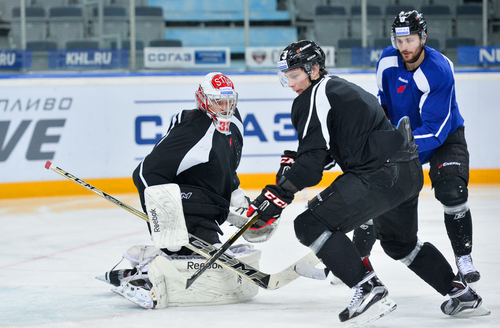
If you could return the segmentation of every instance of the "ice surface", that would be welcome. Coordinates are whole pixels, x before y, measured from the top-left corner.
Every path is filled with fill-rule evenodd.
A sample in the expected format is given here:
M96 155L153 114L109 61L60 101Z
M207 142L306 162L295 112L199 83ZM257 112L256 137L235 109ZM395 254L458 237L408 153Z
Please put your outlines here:
M94 194L84 196L0 200L0 327L83 327L87 328L160 327L178 328L195 327L301 327L341 327L337 314L350 302L353 292L344 285L331 285L327 282L301 278L276 291L260 290L257 296L245 303L217 306L167 308L163 310L144 310L111 292L111 286L99 281L95 277L111 269L121 258L121 254L131 246L137 244L151 244L145 222ZM371 259L379 277L389 289L391 297L399 304L395 312L373 323L370 327L462 327L473 328L498 326L500 322L500 280L497 275L500 271L498 221L500 210L500 186L470 186L470 203L474 224L474 237L473 260L482 277L476 287L492 314L486 317L460 319L447 317L441 313L440 304L447 299L436 292L402 264L387 257L376 243ZM286 209L278 231L267 243L254 245L263 252L259 268L268 273L278 272L310 251L298 243L293 232L293 218L304 210L307 199L318 193L318 189L308 189L297 196L293 204ZM434 197L428 186L424 186L420 202L420 240L431 242L439 248L451 263L454 259L444 227L442 207ZM140 208L136 194L112 195L130 205ZM234 227L224 227L226 239L234 232ZM256 191L250 191L249 196L256 196ZM118 267L127 267L125 260Z

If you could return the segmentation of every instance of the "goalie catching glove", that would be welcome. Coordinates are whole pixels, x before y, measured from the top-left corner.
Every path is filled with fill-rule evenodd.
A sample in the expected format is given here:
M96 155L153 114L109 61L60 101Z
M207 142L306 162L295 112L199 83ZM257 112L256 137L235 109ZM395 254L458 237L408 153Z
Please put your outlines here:
M246 241L255 243L267 241L275 231L282 211L293 201L294 194L286 191L277 185L267 185L262 191L260 195L252 202L247 212L248 217L252 216L256 210L260 215L260 217L243 235Z

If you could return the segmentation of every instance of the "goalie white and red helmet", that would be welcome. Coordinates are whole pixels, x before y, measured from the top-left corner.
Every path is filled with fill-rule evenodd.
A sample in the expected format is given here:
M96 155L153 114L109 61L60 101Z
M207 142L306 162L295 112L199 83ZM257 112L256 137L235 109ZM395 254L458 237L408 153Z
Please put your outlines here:
M229 133L230 122L236 108L238 97L238 93L235 91L233 82L225 75L219 72L213 72L206 75L195 93L195 96L198 109L204 111L212 120L214 125L218 131L225 134Z

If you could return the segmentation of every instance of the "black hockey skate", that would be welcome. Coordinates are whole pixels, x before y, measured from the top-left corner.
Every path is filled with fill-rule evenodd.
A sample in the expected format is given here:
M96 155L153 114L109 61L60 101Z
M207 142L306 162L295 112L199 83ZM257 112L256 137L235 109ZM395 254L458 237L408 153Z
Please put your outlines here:
M441 309L444 314L457 317L464 317L490 315L490 311L483 306L482 305L482 298L471 288L467 284L460 273L453 279L452 284L454 288L449 294L450 299L441 305Z
M370 271L358 285L354 287L355 293L348 307L339 314L339 318L341 322L346 322L348 327L359 327L376 320L388 314L396 309L396 303L388 297L388 290L377 277L374 271Z
M480 273L475 269L470 253L469 255L455 256L457 266L464 279L468 284L476 282L480 280Z
M132 268L134 269L126 269L114 270L106 272L104 275L98 276L97 275L96 279L110 284L116 287L120 286L122 279L134 276L137 272L137 268ZM144 277L144 275L141 277L146 278L148 276Z

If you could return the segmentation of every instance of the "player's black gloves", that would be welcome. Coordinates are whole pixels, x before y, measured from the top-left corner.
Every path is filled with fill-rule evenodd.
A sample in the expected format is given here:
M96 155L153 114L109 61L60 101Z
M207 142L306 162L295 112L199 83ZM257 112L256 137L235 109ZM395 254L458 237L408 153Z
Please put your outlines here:
M292 202L294 198L294 194L286 191L276 185L267 185L262 191L260 195L252 202L247 212L247 216L250 217L256 211L260 214L260 218L248 229L256 230L261 229L271 224L280 217L282 210Z
M279 183L278 182L285 172L290 169L293 164L294 164L297 157L297 151L285 150L283 155L281 155L281 158L280 167L276 175L276 183Z

